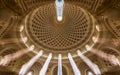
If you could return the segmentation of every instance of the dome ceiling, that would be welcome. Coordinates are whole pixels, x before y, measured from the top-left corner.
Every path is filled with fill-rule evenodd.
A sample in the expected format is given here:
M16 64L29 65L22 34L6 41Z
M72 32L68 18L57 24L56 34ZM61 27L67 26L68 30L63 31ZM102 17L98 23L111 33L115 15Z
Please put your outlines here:
M57 9L56 2L53 0L0 0L0 31L1 29L0 36L0 66L4 66L20 75L30 74L35 75L46 73L46 75L55 75L58 71L64 75L75 75L73 74L79 75L77 74L85 75L90 73L91 74L101 75L108 71L111 71L111 68L118 67L120 64L120 53L119 49L120 43L119 44L120 38L120 32L119 34L120 29L119 12L120 14L119 8L120 2L117 0L91 0L93 1L85 0L65 0L64 3L63 10L62 21L58 21L58 15L56 11ZM59 2L63 0L58 0Z
M28 40L27 41L25 44L30 46L31 45L33 44L39 50L44 50L49 52L52 51L58 53L62 53L59 51L66 51L68 52L73 50L74 51L82 48L85 47L86 43L91 42L91 45L93 42L91 38L95 35L94 34L98 32L97 29L96 30L95 20L89 12L78 6L72 5L73 4L68 4L66 3L64 7L63 19L62 22L57 21L56 11L53 3L45 5L44 5L34 10L27 15L23 21L25 23L20 26L25 28L21 31L21 38L27 37ZM98 35L100 33L96 34Z

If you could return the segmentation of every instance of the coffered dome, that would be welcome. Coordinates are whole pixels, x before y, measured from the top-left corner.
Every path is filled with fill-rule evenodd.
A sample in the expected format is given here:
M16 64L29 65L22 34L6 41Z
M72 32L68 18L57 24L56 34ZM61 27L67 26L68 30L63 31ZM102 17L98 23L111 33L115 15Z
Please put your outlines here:
M57 17L55 8L54 3L49 4L45 5L44 5L34 10L29 14L27 15L23 21L24 21L24 28L22 32L21 31L21 35L28 38L28 42L24 43L27 45L34 44L39 51L40 49L48 52L53 51L55 53L60 53L60 51L67 52L71 51L75 51L84 47L89 41L91 44L95 44L94 43L92 39L93 35L98 36L99 33L98 32L96 28L95 21L95 20L89 12L78 6L72 5L73 4L68 4L66 3L64 7L63 19L62 22L57 21ZM23 38L22 36L21 38Z

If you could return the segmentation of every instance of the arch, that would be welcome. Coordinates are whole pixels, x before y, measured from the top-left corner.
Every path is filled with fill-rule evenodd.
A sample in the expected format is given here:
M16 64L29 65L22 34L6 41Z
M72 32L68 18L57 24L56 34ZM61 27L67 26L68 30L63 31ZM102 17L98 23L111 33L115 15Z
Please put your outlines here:
M13 53L17 51L18 50L17 46L12 45L14 46L8 45L7 44L7 48L3 48L0 52L0 56L5 56L5 55Z
M112 55L117 56L115 57L119 60L118 56L119 58L120 56L120 52L116 49L114 47L110 47L108 46L101 49L101 50L106 53ZM108 61L107 60L103 60L103 62L106 68L107 67L113 67L114 65Z
M69 75L65 66L62 66L62 73L63 71L62 75ZM55 66L53 70L53 71L52 75L57 75L58 70L58 66Z
M90 71L89 72L88 70L87 75L95 75Z
M105 47L101 49L102 51L106 53L115 55L116 56L120 55L120 52L116 49L112 47L108 47L110 46L106 47Z
M29 75L33 75L33 71L30 71L26 74Z
M85 72L85 75L94 75L94 73L89 69L88 68Z
M41 70L42 66L41 63L37 62L35 63L33 63L35 64L31 67L29 73L30 71L34 74L31 75L38 75L40 70Z

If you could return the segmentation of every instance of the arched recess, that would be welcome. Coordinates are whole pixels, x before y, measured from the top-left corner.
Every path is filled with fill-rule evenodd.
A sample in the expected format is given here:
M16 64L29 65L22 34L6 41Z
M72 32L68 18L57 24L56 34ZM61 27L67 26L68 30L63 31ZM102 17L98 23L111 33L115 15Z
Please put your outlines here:
M115 55L115 56L119 56L120 54L120 52L116 49L112 47L105 47L101 49L103 50L102 51L108 54Z
M86 69L90 69L89 68L84 62L80 62L82 63L79 63L78 67L81 73L81 75L86 75Z
M107 15L106 13L107 17L102 17L103 22L107 28L116 38L120 39L120 32L119 34L120 30L120 22L118 16L119 18L119 13L117 14L115 14L115 16L110 16L113 14L109 15L110 14ZM114 19L112 18L114 17Z
M39 75L39 71L41 70L42 66L39 62L38 62L34 63L34 64L30 69L28 72L28 73L31 72L32 72L32 75Z
M2 2L5 6L6 7L8 8L17 14L20 15L22 14L21 9L17 2L15 1L17 0L2 0ZM13 7L13 5L14 5L14 6Z
M6 44L2 50L0 50L0 56L4 56L15 52L19 50L20 48L15 44Z
M26 64L28 60L29 62L30 58L28 55L23 55L23 56L15 60L17 62L13 63L16 65L12 68L14 68L13 71L16 71L14 72L19 73L20 70L23 64L24 66L25 62Z
M1 59L5 56L9 54L15 53L18 49L17 46L13 45L7 45L6 48L5 48L2 50L0 52ZM8 68L9 70L10 68L12 72L14 70L14 66L15 66L17 61L15 60L6 65Z
M85 75L94 75L94 74L91 70L87 69Z
M62 66L62 73L63 71L62 75L69 75L67 70L65 66ZM58 66L56 66L53 70L52 75L57 75L58 70Z
M3 56L14 53L15 51L16 53L16 49L12 48L10 48L6 50L1 53L0 55Z
M10 30L11 26L13 26L15 21L14 20L16 19L14 17L12 17L13 13L10 11L9 10L1 10L1 13L0 14L2 14L2 16L0 18L1 21L0 21L0 39ZM4 13L4 12L9 12L9 13ZM3 15L5 14L6 16ZM5 17L7 17L5 18ZM9 16L9 17L8 16ZM7 18L7 19L6 19Z
M32 71L30 71L26 74L29 75L33 75L34 72Z
M101 50L106 53L111 55L115 55L118 59L120 58L120 55L119 50L118 52L115 48L109 47L104 47L106 48L102 48ZM103 62L106 68L109 68L114 66L114 65L110 63L110 62L103 59ZM119 60L119 61L120 61L120 60Z

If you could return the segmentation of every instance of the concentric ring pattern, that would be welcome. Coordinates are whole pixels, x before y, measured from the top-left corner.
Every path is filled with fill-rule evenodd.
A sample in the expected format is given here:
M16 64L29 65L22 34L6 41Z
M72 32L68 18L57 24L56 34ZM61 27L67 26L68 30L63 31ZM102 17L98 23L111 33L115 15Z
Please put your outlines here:
M81 8L80 7L69 4L65 4L63 18L62 22L58 22L57 20L55 7L54 4L47 4L49 5L45 5L38 8L30 14L26 21L26 26L25 26L27 30L28 36L38 45L43 48L50 50L69 50L82 46L89 38L92 34L93 29L93 25L89 17L88 13Z

